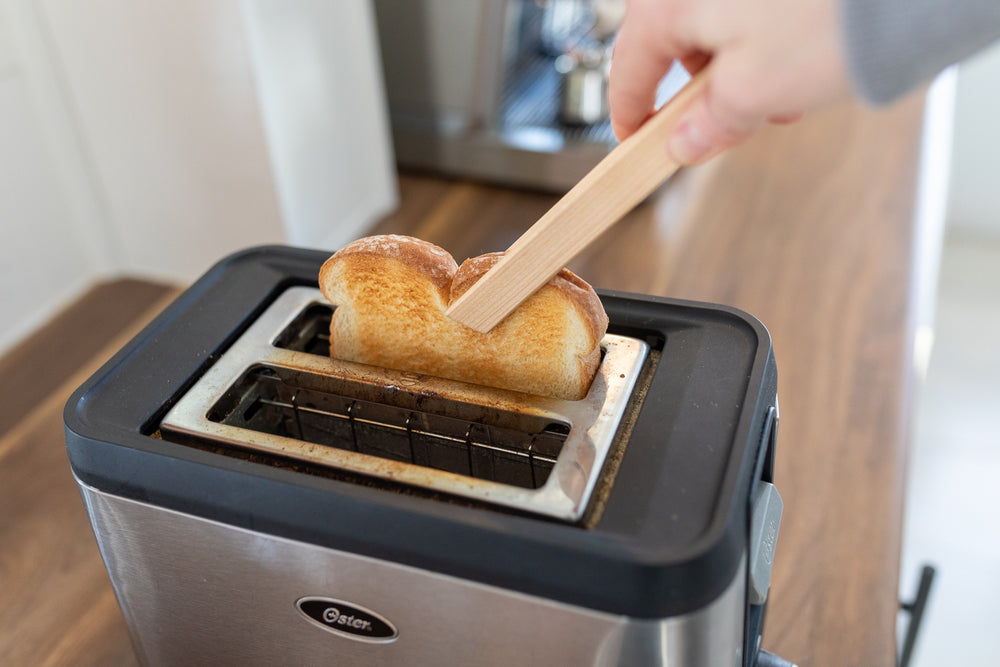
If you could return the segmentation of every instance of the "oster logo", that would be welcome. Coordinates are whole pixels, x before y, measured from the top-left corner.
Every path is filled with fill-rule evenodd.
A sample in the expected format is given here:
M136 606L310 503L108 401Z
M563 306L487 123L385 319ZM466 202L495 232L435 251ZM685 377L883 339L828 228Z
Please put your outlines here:
M398 639L398 631L388 620L372 611L344 601L325 597L303 597L296 601L296 607L305 618L315 625L333 633L355 640L376 643L387 643Z

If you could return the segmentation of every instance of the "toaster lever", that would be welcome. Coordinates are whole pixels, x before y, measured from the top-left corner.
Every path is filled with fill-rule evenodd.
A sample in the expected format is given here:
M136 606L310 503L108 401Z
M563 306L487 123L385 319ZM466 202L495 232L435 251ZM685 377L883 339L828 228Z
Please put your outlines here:
M749 602L753 605L763 604L767 599L776 542L783 508L782 500L775 486L769 482L759 481L754 495L750 527Z

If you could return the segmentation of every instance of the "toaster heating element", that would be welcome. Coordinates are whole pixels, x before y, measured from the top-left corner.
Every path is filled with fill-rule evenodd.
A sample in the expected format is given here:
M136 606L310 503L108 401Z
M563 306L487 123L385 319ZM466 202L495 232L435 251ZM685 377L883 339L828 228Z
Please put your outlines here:
M222 260L72 395L64 414L69 458L138 657L145 664L538 665L761 665L760 638L782 505L772 480L777 418L775 366L768 331L747 314L722 306L599 291L610 321L597 374L584 400L565 401L331 359L327 332L332 311L315 286L326 253L281 247L255 248Z

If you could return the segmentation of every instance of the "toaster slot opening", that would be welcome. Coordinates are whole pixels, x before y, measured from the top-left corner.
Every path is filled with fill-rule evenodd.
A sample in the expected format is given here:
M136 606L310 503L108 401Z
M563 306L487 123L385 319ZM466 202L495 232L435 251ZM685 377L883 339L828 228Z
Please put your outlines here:
M327 304L314 303L302 310L279 334L274 341L274 347L324 356L329 356L330 328L333 307Z
M452 403L446 406L432 396L419 396L388 387L372 396L373 387L352 386L349 381L338 382L336 387L318 387L323 379L289 368L259 365L246 372L207 413L210 421L247 430L338 449L344 449L392 461L396 461L533 490L545 484L570 430L569 424L534 415L518 414L466 404L460 419L446 414L456 412Z
M573 522L582 521L595 490L610 488L622 446L628 441L632 413L642 402L641 372L648 362L649 345L634 337L608 334L602 343L603 358L587 396L579 401L567 401L486 387L330 358L328 329L333 310L316 288L296 286L283 291L177 400L159 422L158 435L167 441L292 470L414 493L430 493L436 499L463 499Z

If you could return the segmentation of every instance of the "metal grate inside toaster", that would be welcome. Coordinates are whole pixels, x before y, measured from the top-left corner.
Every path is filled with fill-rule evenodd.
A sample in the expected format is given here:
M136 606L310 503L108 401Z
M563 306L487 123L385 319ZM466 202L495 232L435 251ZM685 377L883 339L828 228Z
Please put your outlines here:
M289 459L574 522L584 515L649 350L642 340L609 334L602 342L602 362L587 396L579 402L545 398L329 358L328 330L332 310L316 288L294 287L281 294L174 406L159 425L163 438Z

